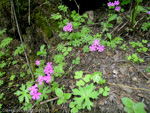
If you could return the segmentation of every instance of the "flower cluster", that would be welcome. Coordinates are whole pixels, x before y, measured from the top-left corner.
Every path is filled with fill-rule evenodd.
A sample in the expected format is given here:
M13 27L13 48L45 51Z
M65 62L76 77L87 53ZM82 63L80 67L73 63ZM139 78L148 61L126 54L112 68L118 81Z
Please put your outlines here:
M41 60L36 60L35 66L36 65L40 65Z
M28 90L30 90L30 95L32 95L32 99L34 100L38 100L40 97L39 96L41 95L40 91L39 93L37 88L38 86L36 83L33 87L32 85Z
M149 10L147 14L150 15L150 11Z
M115 9L116 11L120 11L120 6L117 6L120 4L119 0L117 0L113 2L108 2L107 5L108 7L115 6L116 6Z
M44 71L46 75L47 76L42 76L41 74L38 78L38 81L39 85L42 85L43 83L44 80L45 82L48 83L51 81L51 76L50 76L54 71L52 66L52 62L48 63L50 62L48 62L44 69ZM36 83L35 85L30 87L28 90L30 90L30 95L32 95L32 99L35 100L37 100L41 97L38 97L42 94L39 92L38 93L38 88L37 90L38 86ZM36 60L36 65L40 65L40 61Z
M89 46L90 50L90 51L94 51L98 50L98 52L100 52L104 51L104 46L102 45L100 45L99 41L100 43L100 41L96 39L92 42L95 43L90 45L92 46Z
M62 28L64 29L62 30L67 31L71 32L73 30L71 22L70 23L66 23L68 24Z

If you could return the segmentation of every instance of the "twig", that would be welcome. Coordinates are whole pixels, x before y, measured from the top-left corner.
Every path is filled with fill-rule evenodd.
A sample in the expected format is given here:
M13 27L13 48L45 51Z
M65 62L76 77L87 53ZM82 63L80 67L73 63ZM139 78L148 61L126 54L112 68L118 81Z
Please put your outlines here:
M147 79L149 80L149 78L138 68L132 63L130 62L142 75Z
M59 99L59 97L56 97L42 102L39 103L42 104L52 101Z
M77 3L76 0L74 0L75 3L78 9L78 14L79 12L80 7Z
M28 20L29 26L30 24L30 0L28 0L29 10Z
M110 34L111 34L124 22L122 22L117 26L116 26Z
M150 89L140 88L136 88L128 86L126 86L122 84L118 84L106 82L107 84L117 86L121 87L128 88L136 90L139 90L150 91Z
M128 21L118 30L119 32L128 22Z
M32 79L34 80L33 74L31 69L29 61L26 53L23 41L21 35L18 23L15 11L13 0L11 0L11 3L14 15L16 23L16 25L20 39L21 43L23 47L25 56L29 69L31 73Z

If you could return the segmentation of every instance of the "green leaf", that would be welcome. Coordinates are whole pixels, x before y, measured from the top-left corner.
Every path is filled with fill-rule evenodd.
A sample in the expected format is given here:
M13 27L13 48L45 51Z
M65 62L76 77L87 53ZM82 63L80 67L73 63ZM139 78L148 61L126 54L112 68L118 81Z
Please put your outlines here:
M74 106L71 110L71 113L78 113L78 109L75 107Z
M117 17L117 14L113 14L109 17L108 22L109 22L113 20Z
M83 80L80 80L76 82L76 86L84 86L85 84Z
M0 48L5 48L7 44L8 45L13 39L9 37L6 38L1 41Z
M70 93L66 93L65 92L64 97L66 100L70 98L71 96L71 94Z
M127 60L131 60L132 58L133 57L129 56L128 55Z
M101 75L102 77L102 73L100 72L95 72L92 74L92 78L91 78L94 82L98 83L102 80Z
M136 104L135 104L134 108L134 112L137 113L146 113L146 111L144 109L145 104L141 102L140 102Z
M110 94L106 91L104 91L103 94L103 96L108 96Z
M133 107L134 103L132 100L127 97L123 97L122 99L121 97L122 102L126 107L131 108Z
M107 37L111 40L112 38L110 33L107 33Z
M64 99L59 98L61 99L57 100L57 105L59 105L63 103L64 101Z
M91 78L91 76L92 75L89 74L85 75L86 76L82 79L86 82L89 82Z
M63 97L63 93L62 89L58 88L55 90L55 94L59 97Z
M75 74L74 78L77 79L78 79L82 78L83 72L84 71L76 71Z
M102 88L99 89L99 94L102 94L104 91L104 89Z

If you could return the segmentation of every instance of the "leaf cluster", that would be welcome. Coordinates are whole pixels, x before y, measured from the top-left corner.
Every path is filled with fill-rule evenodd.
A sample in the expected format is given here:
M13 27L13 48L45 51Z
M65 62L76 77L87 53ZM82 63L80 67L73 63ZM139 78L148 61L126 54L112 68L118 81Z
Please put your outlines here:
M126 106L125 107L124 110L128 113L146 113L146 111L144 109L145 104L141 102L135 103L130 99L128 97L125 97L121 98L122 103Z

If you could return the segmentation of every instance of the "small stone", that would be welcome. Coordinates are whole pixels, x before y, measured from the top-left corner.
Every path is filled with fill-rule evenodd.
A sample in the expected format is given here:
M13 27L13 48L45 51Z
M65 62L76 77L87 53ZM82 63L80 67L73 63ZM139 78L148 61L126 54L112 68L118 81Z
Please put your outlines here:
M134 77L131 79L135 82L137 82L137 78L135 77Z

